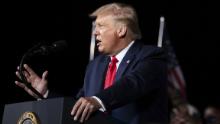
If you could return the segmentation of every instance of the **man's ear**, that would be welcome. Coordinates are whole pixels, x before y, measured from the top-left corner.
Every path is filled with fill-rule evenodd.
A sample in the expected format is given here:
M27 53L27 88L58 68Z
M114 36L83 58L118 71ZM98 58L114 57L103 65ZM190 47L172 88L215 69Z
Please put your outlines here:
M125 36L127 32L127 27L124 25L120 25L119 29L118 27L118 32L117 32L119 37L121 37L119 38L125 37Z

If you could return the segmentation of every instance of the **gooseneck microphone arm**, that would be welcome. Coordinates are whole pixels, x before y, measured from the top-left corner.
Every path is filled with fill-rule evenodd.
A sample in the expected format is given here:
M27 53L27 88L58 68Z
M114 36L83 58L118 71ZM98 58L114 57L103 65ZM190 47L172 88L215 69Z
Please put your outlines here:
M21 61L20 62L19 69L19 73L23 84L27 87L40 98L43 99L45 98L42 96L43 95L39 93L36 89L32 87L30 81L29 83L24 75L24 67L23 66L25 62L31 55L32 51L39 47L41 45L39 44L36 45L27 51L22 57Z
M32 56L37 55L47 55L58 52L65 49L67 46L67 44L65 40L60 40L58 41L57 41L50 45L42 45L42 43L40 43L36 45L30 49L23 55L21 60L20 63L19 68L19 72L22 82L23 83L40 98L43 99L45 98L37 91L37 90L32 87L30 82L28 82L25 76L24 72L25 70L23 66L27 59L30 59Z

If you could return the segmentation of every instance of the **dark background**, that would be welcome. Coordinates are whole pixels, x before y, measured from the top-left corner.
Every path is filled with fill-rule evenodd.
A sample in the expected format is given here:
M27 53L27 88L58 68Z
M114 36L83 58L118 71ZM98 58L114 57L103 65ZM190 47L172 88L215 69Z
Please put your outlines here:
M91 30L91 19L87 16L94 10L100 6L113 1L90 0L70 1L64 1L59 0L55 1L23 1L2 2L3 10L1 16L1 44L1 99L0 114L3 114L3 109L5 104L34 100L21 89L13 83L17 79L15 75L16 68L19 64L22 56L29 48L40 42L46 42L51 43L58 40L66 40L69 46L66 50L58 54L47 56L37 56L27 63L40 74L47 69L49 70L49 86L51 90L55 89L64 95L75 94L83 83L84 72L89 60L89 53ZM138 14L143 36L143 41L147 44L151 44L156 45L157 41L159 25L159 18L161 15L165 16L167 28L180 65L183 71L187 86L187 92L188 100L202 111L208 104L219 104L219 90L218 86L219 80L218 76L219 64L217 60L220 56L217 50L217 45L219 32L218 29L219 23L217 19L217 8L215 3L210 3L198 1L166 1L162 0L146 1L135 1L118 1L132 4L136 9Z

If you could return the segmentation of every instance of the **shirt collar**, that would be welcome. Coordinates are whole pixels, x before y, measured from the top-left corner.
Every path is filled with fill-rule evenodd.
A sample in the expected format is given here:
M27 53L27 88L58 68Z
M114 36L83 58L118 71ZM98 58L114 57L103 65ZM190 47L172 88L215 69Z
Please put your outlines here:
M118 67L119 65L127 52L132 45L133 45L134 41L133 41L129 43L127 47L120 51L115 57L116 57L118 61L116 65L118 69ZM111 58L112 60L112 57Z

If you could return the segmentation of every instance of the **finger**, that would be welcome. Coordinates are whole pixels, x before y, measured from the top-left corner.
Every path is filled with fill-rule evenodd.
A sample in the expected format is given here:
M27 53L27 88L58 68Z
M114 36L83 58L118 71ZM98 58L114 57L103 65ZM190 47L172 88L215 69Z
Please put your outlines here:
M23 72L24 76L27 78L30 76L28 72L24 71Z
M82 113L84 110L86 106L86 105L82 103L82 105L81 103L77 111L76 112L74 119L74 120L78 120L78 119L82 114Z
M89 106L89 111L85 119L85 120L89 120L88 119L92 113L93 111L94 106L93 108L93 106Z
M18 71L15 72L15 73L18 78L21 79L21 77Z
M24 75L30 75L25 71L23 69L23 73L27 73ZM19 68L21 67L17 66L17 71L19 72L20 71Z
M29 80L30 75L25 71L23 71L23 74L27 80L27 82L30 82L30 78ZM16 75L21 81L22 79L20 74L17 70L16 72Z
M30 75L38 75L26 64L24 64L24 67Z
M33 95L33 92L24 84L17 81L15 81L15 84L22 88L27 92L32 95Z
M48 76L48 71L45 71L42 75L42 79L46 80Z
M28 93L32 96L36 98L38 98L38 97L35 93L31 92L33 91L31 90L24 84L20 82L16 81L15 80L15 84L20 87L22 88Z
M75 114L81 103L81 99L79 99L75 104L73 107L72 111L71 112L72 117L74 114L75 116Z
M20 87L23 88L27 87L22 83L17 81L16 82L15 80L15 84Z
M15 84L22 88L26 91L28 91L28 89L25 84L21 83L22 82L15 81Z
M28 83L32 83L33 81L31 78L31 76L28 72L24 71L23 74L25 77Z
M27 87L25 87L24 90L29 93L29 94L35 98L39 98L38 95L35 94L32 90Z
M19 66L17 66L17 70L16 73L17 77L21 79L21 77L19 71ZM30 75L25 71L23 71L24 76L27 77Z
M89 113L90 103L88 103L82 113L82 115L80 120L81 124L85 119L85 118L88 114Z

